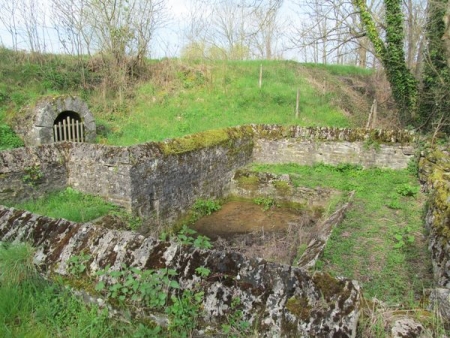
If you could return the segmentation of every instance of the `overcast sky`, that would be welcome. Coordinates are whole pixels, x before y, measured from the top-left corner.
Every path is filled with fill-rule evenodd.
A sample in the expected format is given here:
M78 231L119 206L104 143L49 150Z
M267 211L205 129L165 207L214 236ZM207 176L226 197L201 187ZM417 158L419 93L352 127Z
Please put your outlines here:
M188 11L186 4L189 1L183 0L166 0L168 9L170 14L170 21L162 28L157 31L152 41L151 58L173 57L179 56L181 49L186 43L184 35L184 27ZM45 52L56 53L64 53L64 49L58 37L56 30L51 28L52 24L50 19L52 14L50 0L40 0L39 3L45 9L46 23L46 27L39 32L45 39ZM0 21L0 44L6 47L12 47L11 35ZM285 0L279 15L285 17L291 13L293 0ZM18 41L18 48L25 50L27 49L26 41ZM295 58L290 55L284 55L290 58Z

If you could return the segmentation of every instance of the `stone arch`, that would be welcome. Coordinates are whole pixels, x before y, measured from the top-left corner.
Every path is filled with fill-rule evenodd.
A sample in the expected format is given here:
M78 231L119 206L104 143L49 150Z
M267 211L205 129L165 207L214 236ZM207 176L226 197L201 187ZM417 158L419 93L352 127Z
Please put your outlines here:
M19 114L18 119L15 123L16 131L22 138L26 146L33 146L50 143L62 140L57 137L55 139L54 128L54 124L69 117L75 119L82 125L84 138L82 139L86 142L94 142L96 135L96 127L93 115L89 110L87 105L84 101L77 97L71 96L59 96L57 97L48 97L40 99L34 106L28 106Z

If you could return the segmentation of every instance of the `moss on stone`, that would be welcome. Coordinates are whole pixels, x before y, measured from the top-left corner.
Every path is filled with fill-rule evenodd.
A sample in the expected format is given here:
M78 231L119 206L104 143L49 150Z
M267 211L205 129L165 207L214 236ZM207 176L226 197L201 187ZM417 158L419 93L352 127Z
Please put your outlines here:
M420 161L420 171L425 174L425 178L432 189L432 193L428 202L428 207L433 216L433 223L429 225L440 239L445 242L450 240L450 157L442 150L435 148L426 155L425 159Z
M256 176L242 176L238 178L237 179L237 183L240 188L247 189L251 189L249 190L255 189L258 187L259 183L259 178Z
M285 181L279 180L280 181L275 181L274 180L273 185L277 191L280 195L287 195L291 193L292 192L292 188L290 184L289 183Z
M205 131L180 138L171 139L160 143L160 148L164 155L169 155L177 154L219 145L225 145L232 146L232 140L253 137L253 132L251 128L247 126L248 127L239 127L222 129Z
M317 287L321 292L326 301L330 301L332 299L340 298L342 297L346 299L350 296L349 291L345 286L345 282L337 279L326 273L315 273L313 276L313 280Z
M303 321L308 321L310 318L312 308L309 303L308 299L304 296L299 298L295 297L292 297L287 301L285 306L287 310L297 317L299 319Z
M371 140L374 143L409 143L415 141L416 137L412 132L401 130L393 130L389 131L357 128L353 129L346 128L324 127L308 127L292 126L270 125L255 125L254 128L256 135L261 138L269 139L296 138L308 140L345 141L351 142Z

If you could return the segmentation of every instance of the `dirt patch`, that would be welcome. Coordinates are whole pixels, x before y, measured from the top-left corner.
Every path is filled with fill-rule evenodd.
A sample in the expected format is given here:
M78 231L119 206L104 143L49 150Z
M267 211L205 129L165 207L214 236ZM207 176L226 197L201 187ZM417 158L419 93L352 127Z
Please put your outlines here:
M299 249L306 248L308 243L318 232L318 221L321 215L314 210L296 210L288 208L273 206L265 211L261 206L249 201L232 201L223 205L221 210L199 220L191 227L199 233L211 238L215 248L219 250L231 250L240 252L248 257L259 257L271 261L287 264L292 264L299 255Z

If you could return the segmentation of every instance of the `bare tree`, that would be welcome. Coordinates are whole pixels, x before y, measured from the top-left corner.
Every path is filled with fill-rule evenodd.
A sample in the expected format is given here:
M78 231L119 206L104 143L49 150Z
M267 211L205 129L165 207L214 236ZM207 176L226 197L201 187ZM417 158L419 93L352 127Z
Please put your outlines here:
M278 17L280 9L283 3L283 0L268 0L262 2L253 10L251 19L250 20L253 24L253 34L250 38L252 44L256 49L255 53L257 57L265 59L272 59L275 57L277 48L276 47L277 41L281 34L281 26Z
M291 39L292 44L292 48L302 49L308 51L307 53L312 56L314 62L329 63L327 62L343 63L347 54L354 54L353 60L356 61L357 50L359 46L358 39L362 37L361 30L358 17L354 13L353 8L350 2L345 0L305 0L307 1L297 2L299 13L305 13L300 15L307 18L306 20L302 18L294 22L296 33L295 37ZM359 51L359 57L365 57L366 49Z
M182 57L192 59L203 59L207 58L207 51L209 47L208 38L211 30L212 20L212 15L214 11L214 8L210 6L210 2L203 0L190 0L187 5L188 11L184 18L187 24L184 28L184 35L187 41L182 50Z
M20 13L22 17L22 21L24 25L28 42L29 49L33 52L44 52L46 48L45 43L45 36L41 31L40 33L40 28L45 27L45 12L41 6L41 2L37 0L23 0L20 9Z
M18 48L19 27L20 23L18 15L18 2L15 0L3 0L3 4L0 10L0 21L11 36L12 46L13 50L17 50Z
M421 67L420 65L421 55L423 53L424 41L424 35L426 20L426 5L422 1L414 0L403 0L403 6L405 14L405 35L406 61L408 68L414 71L417 67L419 71Z

